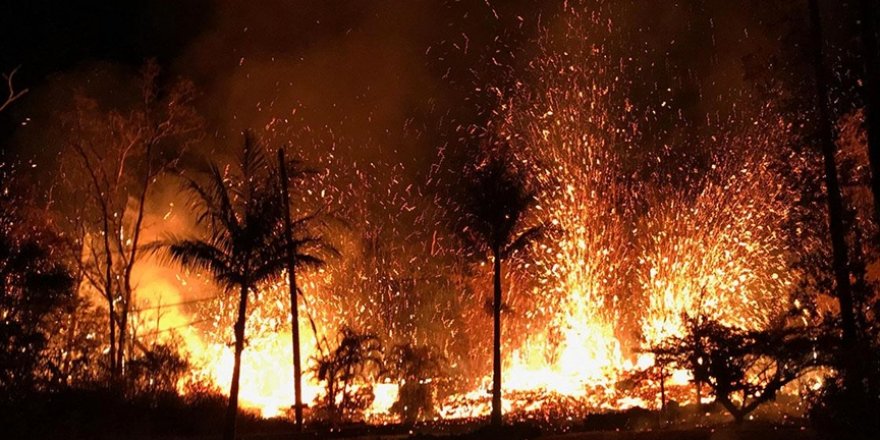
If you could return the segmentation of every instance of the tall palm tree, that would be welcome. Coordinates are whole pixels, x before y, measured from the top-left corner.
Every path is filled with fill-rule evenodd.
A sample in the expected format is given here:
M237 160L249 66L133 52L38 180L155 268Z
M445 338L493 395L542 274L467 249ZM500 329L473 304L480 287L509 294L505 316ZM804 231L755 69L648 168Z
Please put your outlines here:
M224 424L223 439L230 440L234 438L238 402L241 356L244 347L247 310L249 293L263 283L278 276L287 261L280 223L281 209L274 179L259 146L250 134L246 134L238 175L227 175L218 164L211 164L204 183L188 179L187 188L195 197L194 206L198 213L197 222L205 229L201 237L172 239L167 248L171 259L185 267L208 272L225 292L238 292L237 318L234 325L234 363L228 405Z
M543 225L524 227L526 215L536 201L535 192L529 187L525 173L515 162L506 144L495 144L482 154L482 158L468 173L461 206L461 215L465 225L464 234L467 241L482 252L489 252L492 256L494 264L493 326L493 377L491 422L494 427L502 424L501 400L501 320L502 298L502 262L538 238L544 231Z

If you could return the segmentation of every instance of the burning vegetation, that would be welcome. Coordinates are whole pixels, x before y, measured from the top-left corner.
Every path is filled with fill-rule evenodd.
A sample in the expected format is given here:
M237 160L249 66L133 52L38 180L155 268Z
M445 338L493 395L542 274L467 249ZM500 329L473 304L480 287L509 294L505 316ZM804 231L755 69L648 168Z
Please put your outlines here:
M878 244L878 128L872 78L839 74L831 91L826 69L860 66L871 72L876 55L829 61L816 0L799 9L773 12L809 24L806 36L792 29L785 38L803 39L810 55L794 54L787 68L810 79L785 82L747 75L751 95L730 97L732 110L691 118L669 89L645 86L657 66L622 53L614 2L568 2L535 23L514 14L519 30L532 25L534 34L496 34L463 99L479 112L469 120L447 111L432 128L418 126L437 114L407 117L401 138L374 136L371 112L365 141L327 124L302 125L294 105L257 103L268 118L242 117L253 125L227 136L195 82L172 78L150 60L109 99L88 82L53 112L50 139L60 145L48 165L24 154L4 153L0 167L0 382L3 416L20 436L104 436L91 428L91 412L71 402L106 410L121 424L147 414L131 431L153 436L223 434L272 430L326 434L400 428L402 432L456 432L486 419L503 436L503 425L527 423L548 431L595 429L681 429L758 420L828 433L875 433L880 397L880 326L877 321ZM393 142L418 141L436 130L447 134L424 155L411 161ZM0 112L12 112L31 95L16 85L13 69ZM32 424L55 410L71 416L43 431ZM867 51L876 51L873 29L859 36ZM464 57L469 56L469 35L451 45ZM384 156L364 154L365 145L393 152ZM501 23L491 2L479 2Z

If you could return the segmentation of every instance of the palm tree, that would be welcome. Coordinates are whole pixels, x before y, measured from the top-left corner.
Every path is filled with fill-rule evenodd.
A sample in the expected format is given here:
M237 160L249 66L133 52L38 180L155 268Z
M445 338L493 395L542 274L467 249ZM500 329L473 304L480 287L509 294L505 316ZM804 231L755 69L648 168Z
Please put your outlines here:
M218 285L226 292L238 292L237 318L234 325L234 363L223 435L224 440L234 439L237 412L241 359L245 338L245 327L249 293L264 282L278 276L287 261L280 223L281 207L272 175L268 170L266 161L253 137L248 132L245 136L244 148L239 167L239 176L227 176L216 163L210 166L205 183L188 180L187 188L195 197L194 207L198 213L197 222L205 229L202 237L172 240L167 249L171 259L185 267L210 273Z
M493 377L491 422L494 427L502 424L501 404L501 319L502 297L502 262L538 238L544 231L543 225L522 228L526 215L536 201L535 192L529 187L525 173L515 162L507 144L496 144L483 153L482 158L468 173L461 208L465 239L482 252L488 251L492 255L494 264L494 285L493 308L494 329L493 338Z

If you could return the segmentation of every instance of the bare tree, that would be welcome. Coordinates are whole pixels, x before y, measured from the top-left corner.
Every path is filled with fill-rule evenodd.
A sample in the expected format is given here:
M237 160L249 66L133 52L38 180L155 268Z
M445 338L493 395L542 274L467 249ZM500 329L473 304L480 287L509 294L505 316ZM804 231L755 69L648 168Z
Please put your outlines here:
M200 124L193 105L195 93L190 82L179 81L166 90L160 89L158 82L159 66L150 60L142 69L142 84L137 105L129 110L103 109L97 101L84 96L77 96L75 110L66 116L70 149L78 159L85 182L73 182L77 187L70 190L84 192L88 197L77 218L82 240L82 273L88 284L100 293L107 301L109 326L109 370L113 383L123 374L127 351L136 343L128 335L129 313L135 291L132 281L132 273L142 254L143 238L151 188L161 174L173 165L180 152L199 130Z

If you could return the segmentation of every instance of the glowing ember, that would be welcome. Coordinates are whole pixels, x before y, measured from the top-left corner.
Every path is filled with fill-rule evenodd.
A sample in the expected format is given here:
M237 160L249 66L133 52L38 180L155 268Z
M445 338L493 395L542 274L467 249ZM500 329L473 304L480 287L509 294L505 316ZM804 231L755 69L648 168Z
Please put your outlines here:
M515 260L507 280L509 311L504 321L503 376L505 412L516 414L546 413L567 407L571 413L599 408L657 407L659 389L651 379L637 386L623 384L631 375L652 368L655 360L644 351L667 336L683 334L682 313L702 312L727 323L746 328L759 328L784 307L796 275L788 268L788 251L780 234L792 195L772 165L781 158L746 151L768 152L787 135L784 126L767 123L754 129L757 135L719 141L727 154L708 157L702 166L684 168L673 154L645 158L634 150L639 129L626 114L631 110L627 101L616 102L621 84L602 84L612 60L580 34L565 38L566 51L549 50L560 42L542 41L543 52L527 69L531 83L518 82L512 94L498 93L502 103L494 129L509 140L540 189L535 216L551 226L552 235ZM479 335L468 334L486 318L469 311L460 316L446 315L459 300L431 304L417 293L422 289L441 289L445 297L460 298L469 287L481 292L485 285L453 282L432 285L423 274L469 251L455 249L440 237L442 212L413 200L422 189L369 177L387 165L375 163L342 167L332 154L320 159L327 169L304 197L339 207L347 221L357 222L363 230L334 229L342 257L325 271L305 276L306 303L300 312L304 370L308 371L332 334L346 322L381 334L386 344L434 339L473 387L445 394L437 414L444 419L483 416L489 414L489 353ZM241 384L241 404L269 417L287 414L293 403L290 334L284 285L263 287L249 318ZM222 298L198 306L194 316L216 316L209 324L181 332L198 366L192 376L205 378L225 391L232 370L231 333L232 301ZM367 420L388 421L400 386L380 379L372 387L374 397L367 410ZM402 327L417 320L441 322L444 335L411 336ZM304 403L313 407L324 388L308 374L304 381ZM667 385L682 387L688 382L687 371L673 371ZM398 224L417 223L428 231L402 236ZM424 185L436 184L443 155ZM478 310L482 297L476 294L463 309ZM404 165L390 165L386 171L394 176L406 172ZM475 268L480 278L487 265Z

